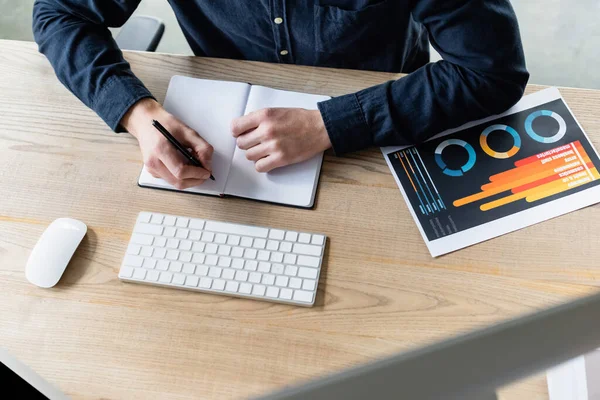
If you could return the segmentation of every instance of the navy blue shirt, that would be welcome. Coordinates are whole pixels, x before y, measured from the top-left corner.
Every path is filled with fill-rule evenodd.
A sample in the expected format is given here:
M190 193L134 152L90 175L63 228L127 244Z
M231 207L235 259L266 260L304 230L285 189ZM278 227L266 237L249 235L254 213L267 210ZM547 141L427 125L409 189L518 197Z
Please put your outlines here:
M468 121L504 111L521 97L528 78L516 17L508 0L168 0L195 55L305 65L411 73L407 77L319 103L319 107L336 155L375 145L402 145L420 142L445 129L458 126ZM139 0L37 0L34 5L33 29L40 51L48 57L62 83L91 108L114 130L120 130L119 123L126 111L138 100L153 96L134 75L112 38L108 28L122 26L137 7ZM443 56L443 61L429 63L429 42Z

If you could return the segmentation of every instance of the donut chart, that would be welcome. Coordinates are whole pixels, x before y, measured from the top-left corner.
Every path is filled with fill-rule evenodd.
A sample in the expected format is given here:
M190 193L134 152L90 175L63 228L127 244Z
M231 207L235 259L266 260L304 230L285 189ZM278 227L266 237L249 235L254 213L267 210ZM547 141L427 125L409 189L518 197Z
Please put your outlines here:
M558 141L563 138L566 133L567 129L565 120L558 114L554 112L547 110L540 110L530 114L527 118L525 122L525 128L528 135L534 140L540 143L554 143ZM550 137L545 137L541 136L534 131L532 125L534 120L541 116L547 116L552 118L557 121L559 125L559 129L557 133Z
M483 151L490 156L494 158L501 159L506 159L511 157L519 151L521 147L521 139L518 133L513 128L506 125L498 124L487 127L481 134L480 137L480 145ZM490 133L494 132L497 131L506 131L512 136L513 140L513 147L509 150L505 152L497 152L492 149L487 142L487 139Z
M435 150L435 160L437 164L442 170L445 175L456 177L462 176L474 166L476 159L476 154L474 148L464 140L456 139L449 139L439 144ZM466 163L459 169L450 169L442 159L442 153L445 148L452 145L457 145L463 147L467 152L469 157Z

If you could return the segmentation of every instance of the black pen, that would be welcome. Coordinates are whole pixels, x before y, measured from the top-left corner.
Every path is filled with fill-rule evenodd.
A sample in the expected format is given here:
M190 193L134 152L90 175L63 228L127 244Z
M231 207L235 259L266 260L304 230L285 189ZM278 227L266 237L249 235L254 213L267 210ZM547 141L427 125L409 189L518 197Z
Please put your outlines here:
M197 167L204 168L200 162L200 161L196 159L193 155L188 152L186 148L173 137L157 120L153 120L152 124L183 156L192 164ZM214 181L215 179L211 173L210 179Z

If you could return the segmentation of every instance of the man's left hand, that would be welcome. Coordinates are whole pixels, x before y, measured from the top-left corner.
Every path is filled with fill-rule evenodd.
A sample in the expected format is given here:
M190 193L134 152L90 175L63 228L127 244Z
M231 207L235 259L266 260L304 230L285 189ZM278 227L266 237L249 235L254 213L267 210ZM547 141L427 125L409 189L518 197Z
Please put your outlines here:
M265 108L233 120L231 126L232 134L236 139L238 148L246 151L246 158L255 162L255 169L259 172L268 172L276 168L304 161L332 146L319 110L309 110L297 108Z

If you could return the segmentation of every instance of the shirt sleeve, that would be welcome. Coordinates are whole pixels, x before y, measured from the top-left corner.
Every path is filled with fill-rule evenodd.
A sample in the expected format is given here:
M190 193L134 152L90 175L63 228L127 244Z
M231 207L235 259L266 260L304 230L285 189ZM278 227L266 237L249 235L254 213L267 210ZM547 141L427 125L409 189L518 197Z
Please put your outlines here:
M48 58L61 82L86 105L92 109L115 131L122 130L119 123L129 108L140 99L152 96L146 87L134 76L129 65L124 59L108 28L122 26L131 15L139 3L139 0L35 0L33 12L33 32L40 51Z
M467 122L502 112L514 105L521 97L529 77L526 67L516 16L508 0L418 0L413 10L413 18L425 26L431 43L444 60L427 64L404 78L368 88L359 92L338 97L318 104L335 152L339 155L371 146L405 145L419 143L444 130L462 125Z

